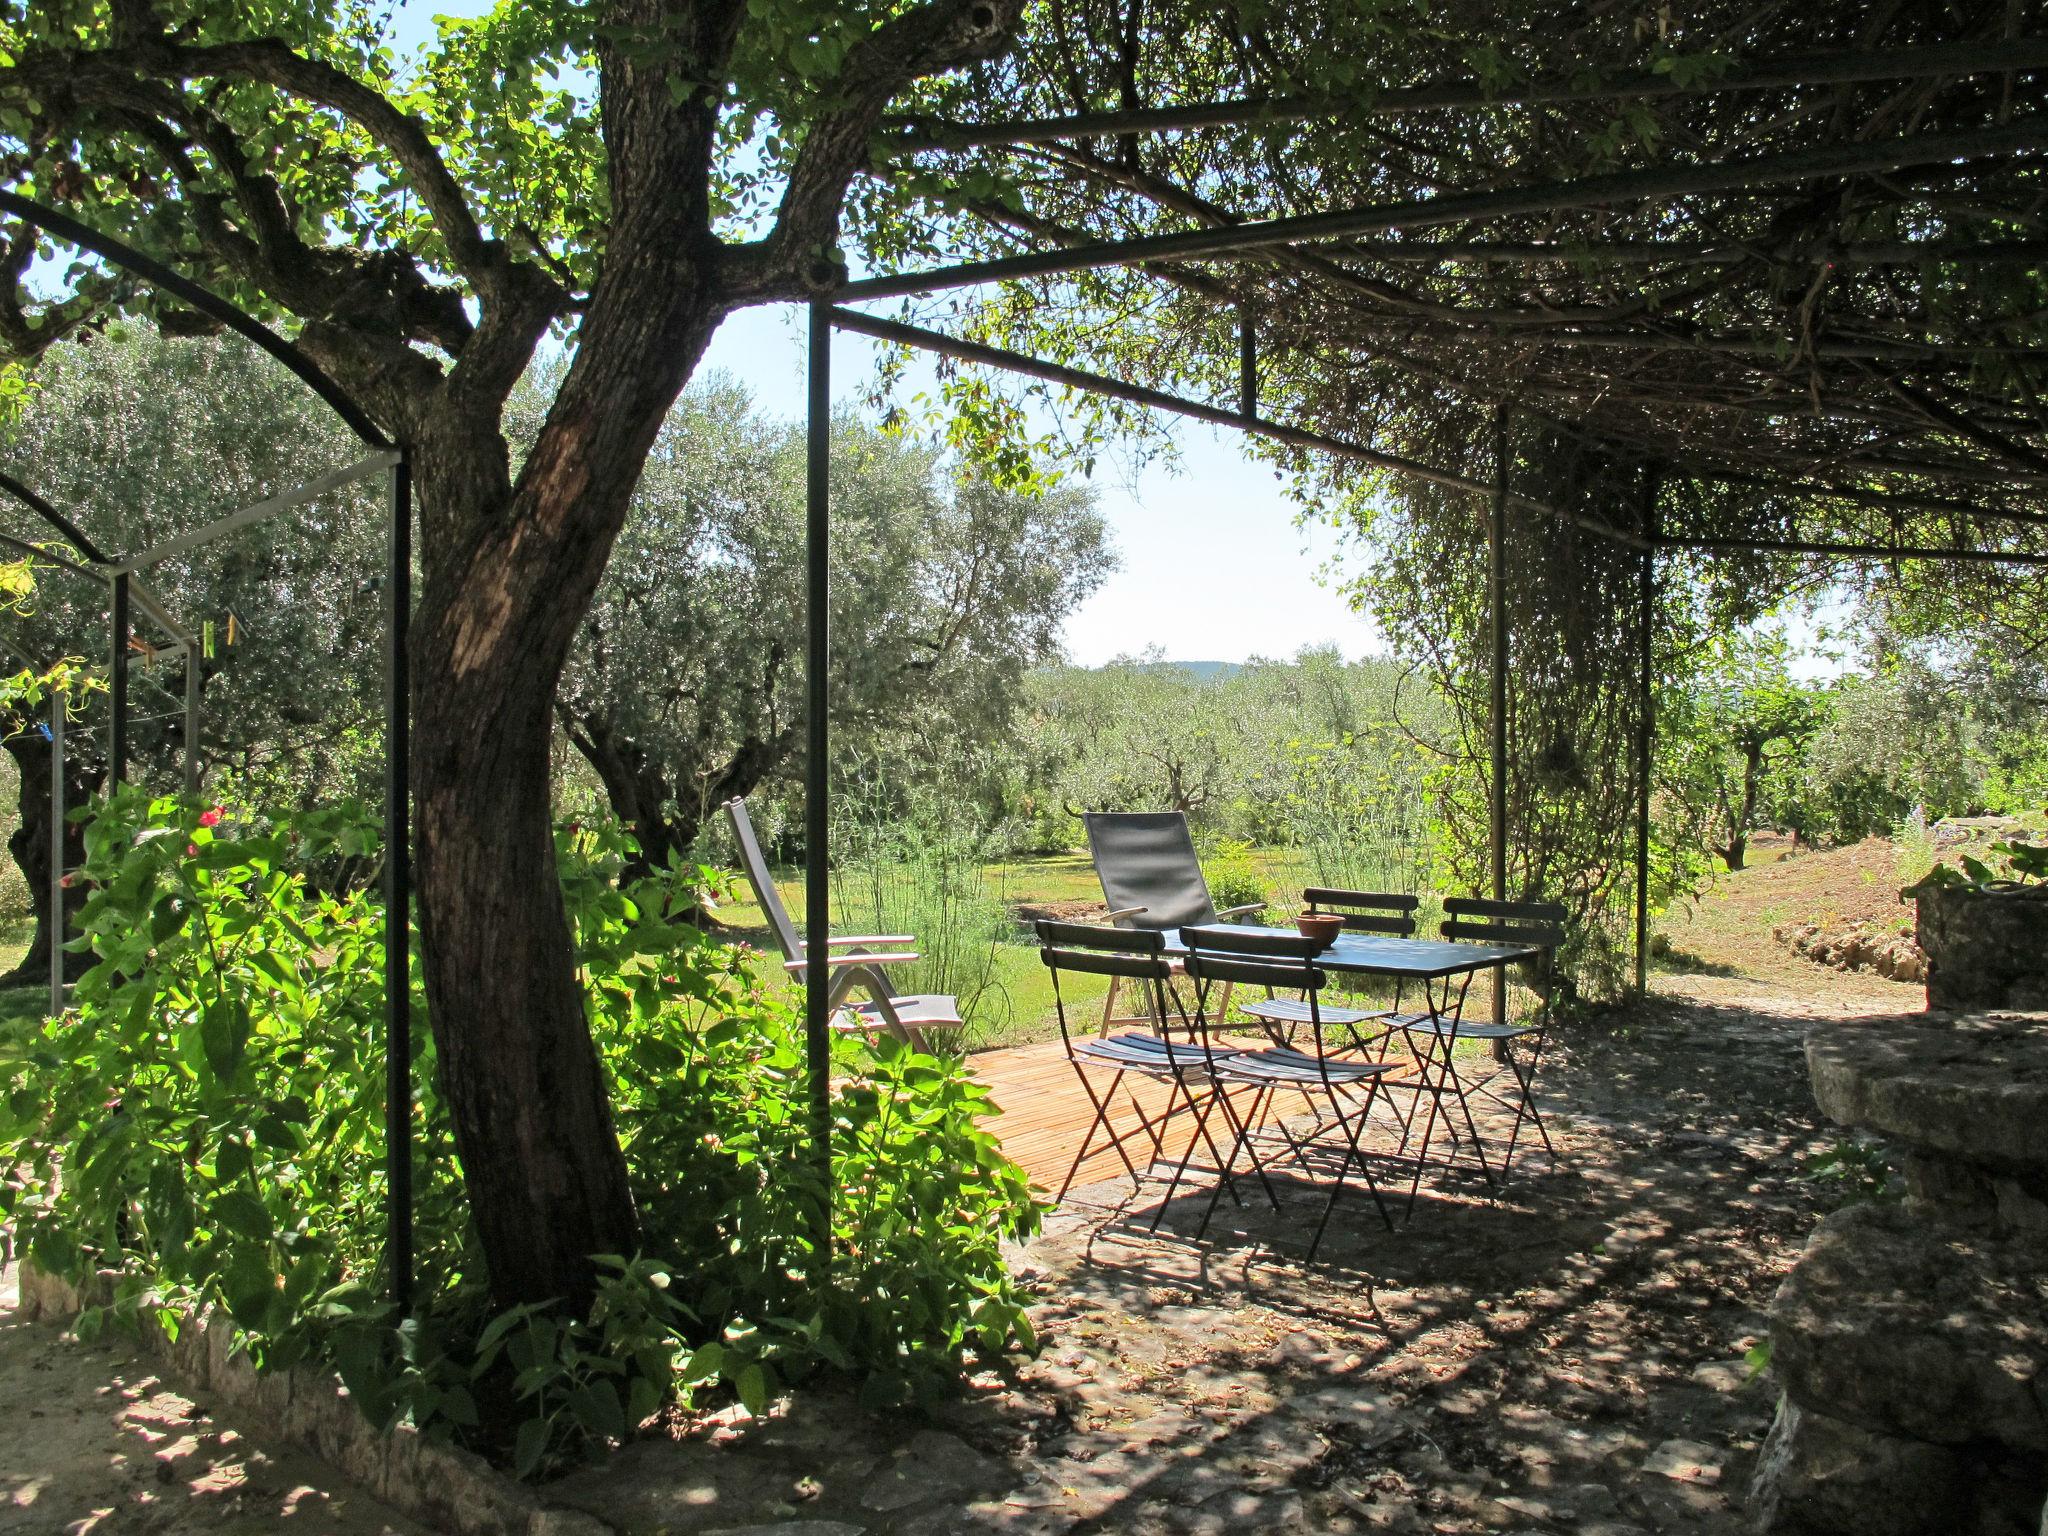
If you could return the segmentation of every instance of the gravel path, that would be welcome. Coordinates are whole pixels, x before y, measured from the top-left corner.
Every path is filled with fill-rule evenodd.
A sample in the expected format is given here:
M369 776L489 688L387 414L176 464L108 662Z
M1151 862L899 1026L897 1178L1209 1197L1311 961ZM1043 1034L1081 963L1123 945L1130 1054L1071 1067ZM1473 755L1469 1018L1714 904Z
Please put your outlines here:
M19 1310L18 1271L11 1264L0 1278L0 1533L42 1536L252 1536L273 1532L309 1536L424 1536L423 1528L390 1512L316 1460L264 1445L254 1427L215 1419L205 1402L168 1389L130 1338L117 1335L82 1344L59 1323L26 1321Z

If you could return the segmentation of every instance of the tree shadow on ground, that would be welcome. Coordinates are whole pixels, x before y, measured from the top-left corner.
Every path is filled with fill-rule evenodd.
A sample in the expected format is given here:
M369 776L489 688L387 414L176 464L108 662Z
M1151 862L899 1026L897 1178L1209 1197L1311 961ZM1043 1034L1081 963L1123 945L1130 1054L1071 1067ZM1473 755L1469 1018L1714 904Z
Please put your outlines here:
M1276 1176L1277 1212L1247 1186L1242 1207L1222 1199L1206 1238L1195 1237L1210 1188L1184 1187L1162 1211L1163 1182L1133 1192L1128 1179L1076 1192L1016 1261L1037 1299L1043 1353L1021 1369L985 1372L963 1399L929 1418L874 1416L815 1392L715 1451L708 1442L646 1446L559 1491L630 1531L694 1531L788 1518L837 1520L869 1532L1466 1532L1570 1528L1591 1536L1743 1530L1740 1497L1776 1395L1743 1361L1763 1333L1763 1307L1822 1211L1826 1194L1799 1174L1821 1136L1806 1084L1800 1041L1812 1018L1663 995L1555 1040L1540 1089L1560 1161L1530 1160L1498 1197L1466 1180L1426 1180L1411 1217L1389 1234L1364 1195L1346 1195L1314 1267L1300 1262L1325 1194L1316 1169Z
M327 1536L426 1536L422 1528L403 1519L315 1459L251 1439L243 1430L212 1417L204 1393L195 1398L172 1391L141 1358L131 1337L116 1333L84 1343L56 1322L28 1322L17 1305L15 1273L0 1286L0 1454L0 1533L178 1536L251 1536L271 1532Z

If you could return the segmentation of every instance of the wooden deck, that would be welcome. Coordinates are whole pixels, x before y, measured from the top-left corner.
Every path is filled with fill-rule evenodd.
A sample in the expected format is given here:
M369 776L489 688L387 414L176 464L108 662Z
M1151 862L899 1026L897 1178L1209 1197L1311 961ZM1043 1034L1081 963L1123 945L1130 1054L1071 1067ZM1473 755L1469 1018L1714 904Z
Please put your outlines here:
M977 1052L966 1058L970 1068L989 1088L1002 1113L988 1125L1007 1153L1048 1196L1057 1193L1095 1113L1059 1040L1034 1044ZM1154 1117L1169 1101L1168 1087L1134 1072L1122 1078L1110 1123L1121 1132L1136 1129L1138 1109ZM1109 1179L1129 1180L1123 1164L1104 1133L1098 1132L1071 1188L1078 1190ZM1175 1114L1166 1144L1170 1158L1180 1157L1192 1132L1184 1107ZM1487 1136L1505 1135L1507 1118L1497 1109L1482 1107L1476 1111ZM1125 1148L1142 1173L1146 1167L1140 1156L1150 1147L1135 1139ZM1368 1144L1386 1135L1391 1123L1381 1117L1368 1132ZM1089 1076L1098 1093L1106 1091L1112 1074L1097 1071ZM1395 1145L1387 1140L1378 1150L1391 1153ZM1196 1160L1213 1168L1212 1159ZM1399 1076L1412 1074L1412 1063Z
M989 1088L1003 1113L988 1126L1001 1139L1005 1152L1049 1195L1057 1192L1094 1112L1060 1041L978 1052L968 1057L968 1065ZM1148 1116L1155 1114L1167 1104L1168 1089L1136 1074L1124 1077L1112 1123L1120 1130L1136 1124L1128 1093ZM1098 1133L1088 1158L1073 1181L1076 1189L1124 1174L1122 1164L1102 1133ZM1110 1073L1097 1073L1091 1079L1100 1093L1110 1080Z

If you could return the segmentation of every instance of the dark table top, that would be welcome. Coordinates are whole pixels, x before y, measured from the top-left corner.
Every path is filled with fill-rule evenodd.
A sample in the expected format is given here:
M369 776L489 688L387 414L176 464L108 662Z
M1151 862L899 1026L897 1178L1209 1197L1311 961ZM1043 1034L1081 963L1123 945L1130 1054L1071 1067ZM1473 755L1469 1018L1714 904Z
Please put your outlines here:
M1317 964L1330 971L1425 979L1437 979L1493 968L1536 957L1542 951L1532 946L1507 946L1380 936L1346 931L1315 957ZM1233 926L1248 932L1300 937L1295 929L1246 924ZM1183 950L1177 929L1165 934L1168 950Z

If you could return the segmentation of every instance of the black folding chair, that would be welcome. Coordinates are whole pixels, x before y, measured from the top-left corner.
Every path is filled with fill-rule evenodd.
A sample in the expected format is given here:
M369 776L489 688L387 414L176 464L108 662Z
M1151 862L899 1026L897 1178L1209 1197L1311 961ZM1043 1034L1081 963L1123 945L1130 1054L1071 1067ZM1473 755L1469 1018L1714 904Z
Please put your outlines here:
M1335 1177L1304 1260L1312 1264L1352 1169L1357 1171L1389 1231L1394 1223L1360 1144L1383 1076L1395 1065L1333 1054L1326 1046L1320 996L1327 974L1314 958L1322 946L1316 941L1293 935L1240 930L1218 925L1181 929L1186 975L1196 989L1197 1014L1206 1017L1206 1001L1216 985L1242 984L1295 993L1304 1002L1310 1052L1279 1046L1218 1056L1213 1072L1220 1096L1233 1086L1247 1086L1255 1092L1250 1112L1237 1116L1238 1134L1224 1167L1226 1178L1234 1172L1239 1153L1249 1153L1254 1171L1266 1183L1270 1158L1260 1156L1259 1139L1277 1093L1298 1091L1315 1118L1298 1136L1283 1118L1273 1117L1273 1141L1307 1170L1312 1149L1318 1141L1337 1141L1340 1150ZM1205 1213L1200 1235L1205 1235L1221 1191L1220 1184Z
M1213 904L1184 812L1118 813L1085 813L1082 818L1094 864L1109 911L1105 920L1124 928L1165 933L1189 926L1204 925L1262 910L1264 903L1247 904L1219 912ZM1145 1022L1144 1017L1114 1015L1121 981L1113 978L1105 1002L1101 1028L1105 1036L1115 1024Z
M1418 1162L1426 1157L1439 1105L1444 1096L1455 1100L1465 1132L1460 1137L1457 1122L1445 1119L1453 1147L1449 1160L1455 1162L1459 1145L1467 1141L1482 1174L1495 1189L1507 1184L1524 1122L1533 1125L1553 1166L1558 1159L1533 1096L1533 1081L1546 1043L1554 981L1555 952L1565 938L1566 908L1553 902L1449 898L1440 932L1444 938L1492 945L1533 947L1531 990L1537 1002L1530 1019L1518 1023L1508 1018L1471 1022L1463 1020L1463 1002L1473 977L1463 978L1454 1006L1394 1015L1390 1022L1405 1034L1418 1062L1418 1086L1432 1101ZM1473 1105L1482 1099L1509 1111L1513 1117L1498 1167L1489 1163ZM1458 1058L1458 1043L1469 1040L1489 1043L1494 1069L1477 1078Z
M1056 1014L1066 1053L1095 1113L1054 1200L1063 1201L1099 1132L1104 1132L1139 1192L1144 1180L1125 1145L1141 1135L1151 1146L1146 1169L1166 1158L1165 1142L1175 1110L1185 1108L1193 1125L1186 1149L1174 1167L1162 1204L1152 1223L1155 1228L1178 1189L1199 1145L1206 1144L1217 1163L1221 1183L1238 1199L1227 1161L1208 1128L1210 1117L1220 1107L1230 1133L1238 1130L1231 1106L1215 1084L1217 1067L1234 1053L1215 1048L1196 1018L1187 1015L1174 988L1176 969L1165 952L1164 935L1150 930L1122 930L1042 919L1035 925L1054 990ZM1060 979L1067 974L1097 975L1138 984L1159 1019L1177 1017L1184 1027L1179 1041L1169 1028L1158 1033L1076 1038L1070 1028ZM1130 1073L1167 1086L1165 1109L1149 1115L1123 1081ZM1122 1087L1137 1124L1119 1133L1110 1121L1118 1088ZM1108 1085L1099 1093L1090 1075L1109 1073Z
M1398 937L1414 936L1418 896L1311 886L1303 891L1304 913L1342 916L1346 930ZM1394 1031L1384 1027L1367 1037L1365 1027L1376 1022L1385 1023L1401 1009L1398 989L1389 1008L1367 1009L1320 1002L1319 1015L1323 1028L1345 1030L1349 1049L1364 1050L1377 1042L1384 1060L1385 1044ZM1239 1011L1257 1021L1277 1045L1292 1046L1296 1030L1310 1019L1310 1004L1305 998L1275 996L1239 1005Z

